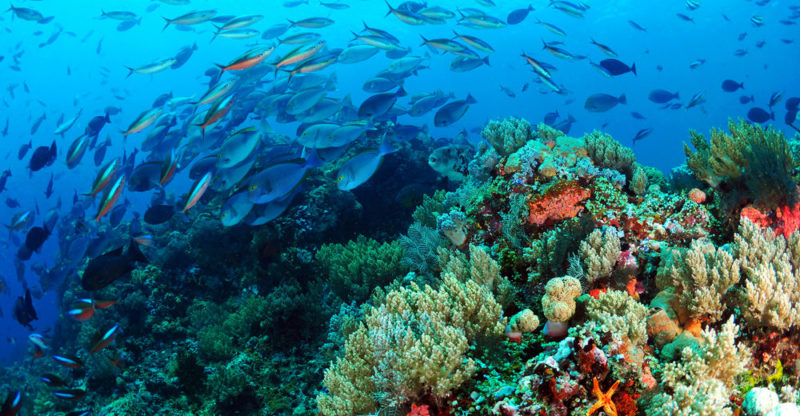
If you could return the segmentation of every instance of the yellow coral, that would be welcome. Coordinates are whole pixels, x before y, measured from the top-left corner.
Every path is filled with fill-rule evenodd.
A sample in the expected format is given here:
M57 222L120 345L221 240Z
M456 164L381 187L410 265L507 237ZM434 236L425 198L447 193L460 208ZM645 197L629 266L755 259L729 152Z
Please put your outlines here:
M568 276L550 279L545 287L545 294L542 298L543 313L549 321L558 322L565 322L569 320L575 312L576 305L575 298L581 295L582 289L579 281L573 277Z

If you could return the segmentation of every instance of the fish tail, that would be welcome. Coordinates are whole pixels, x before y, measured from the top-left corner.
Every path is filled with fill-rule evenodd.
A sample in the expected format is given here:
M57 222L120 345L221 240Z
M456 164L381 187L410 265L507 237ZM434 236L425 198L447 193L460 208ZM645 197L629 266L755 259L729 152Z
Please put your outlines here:
M465 100L466 103L469 104L473 104L477 103L477 100L473 98L469 92L468 95Z
M634 62L631 66L631 70L635 76L637 75L636 66L636 65Z
M395 9L392 7L388 1L389 0L385 0L386 5L388 6L389 10L385 15L385 17L386 17L393 13Z
M487 56L482 59L482 60L487 66L491 66L490 62L489 61L489 57L487 54Z
M679 92L676 92L674 95L675 100L676 99L679 99Z
M429 42L428 41L424 36L420 34L420 38L421 37L423 41L420 45L420 46L424 46L425 45Z
M172 22L171 20L167 18L162 16L162 17L166 22L165 26L163 27L162 32L166 30L167 28Z
M625 94L623 93L618 99L618 100L621 104L625 104L627 103Z
M128 257L131 261L135 261L139 262L148 263L149 261L141 251L138 244L136 244L135 239L131 239L129 245L128 253Z
M129 70L128 74L127 74L126 78L130 77L134 72L134 69L130 67L126 67L128 66L124 67Z

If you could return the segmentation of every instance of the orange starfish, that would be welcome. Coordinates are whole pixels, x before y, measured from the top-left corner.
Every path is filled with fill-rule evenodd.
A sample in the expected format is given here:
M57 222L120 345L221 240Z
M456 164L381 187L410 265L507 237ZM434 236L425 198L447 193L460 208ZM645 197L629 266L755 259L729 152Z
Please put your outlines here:
M593 377L593 387L592 392L597 398L597 402L591 407L587 413L588 416L601 408L610 416L617 416L616 406L615 405L611 398L620 383L619 380L615 382L609 390L605 394L600 388L597 379Z

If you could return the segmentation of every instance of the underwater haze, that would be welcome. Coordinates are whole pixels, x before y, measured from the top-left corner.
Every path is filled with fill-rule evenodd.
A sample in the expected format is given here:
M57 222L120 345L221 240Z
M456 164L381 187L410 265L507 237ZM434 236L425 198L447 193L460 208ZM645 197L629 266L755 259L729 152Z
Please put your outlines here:
M230 1L193 0L86 1L16 0L0 15L0 214L4 227L0 247L0 416L29 415L428 415L800 415L800 187L800 36L800 2L775 0L686 1L318 0Z

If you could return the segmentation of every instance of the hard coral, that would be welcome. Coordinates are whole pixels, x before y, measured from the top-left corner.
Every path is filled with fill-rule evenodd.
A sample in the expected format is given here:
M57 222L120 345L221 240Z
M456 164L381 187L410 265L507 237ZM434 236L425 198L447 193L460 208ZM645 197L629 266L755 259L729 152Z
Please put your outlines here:
M573 181L560 182L552 186L543 194L536 197L528 203L529 209L529 222L540 226L545 224L549 221L559 221L577 216L585 207L578 204L591 196L591 191L583 188Z

